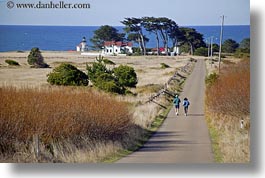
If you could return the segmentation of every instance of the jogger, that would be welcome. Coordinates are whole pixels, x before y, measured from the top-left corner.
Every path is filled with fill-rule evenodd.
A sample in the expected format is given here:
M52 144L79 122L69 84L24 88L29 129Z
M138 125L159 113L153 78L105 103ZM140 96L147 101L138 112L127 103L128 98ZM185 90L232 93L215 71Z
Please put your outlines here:
M185 115L186 117L188 112L188 108L190 104L190 103L187 98L184 98L183 104L184 108Z
M175 112L177 116L179 112L179 106L181 102L180 97L179 99L178 95L176 95L173 101L173 102L175 106Z

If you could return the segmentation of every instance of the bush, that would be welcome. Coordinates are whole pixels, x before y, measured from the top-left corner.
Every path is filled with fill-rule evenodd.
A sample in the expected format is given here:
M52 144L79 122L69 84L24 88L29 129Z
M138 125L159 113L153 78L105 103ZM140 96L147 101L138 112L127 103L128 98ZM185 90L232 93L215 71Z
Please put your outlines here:
M115 80L114 76L110 75L112 74L105 73L103 73L99 75L96 79L94 83L95 86L100 89L107 92L117 93L122 94L124 93L122 87L120 87L118 83Z
M45 63L42 55L39 49L40 48L32 48L30 54L28 56L28 64L31 65L36 68L48 68L49 66L49 65Z
M104 81L95 86L102 90L108 92L113 93L124 94L123 90L114 82L116 81L106 81L102 80Z
M243 39L240 43L239 48L242 52L246 53L250 53L250 38L247 38Z
M239 58L244 58L242 59L246 58L249 58L250 57L250 53L249 49L244 49L238 48L234 54L234 57Z
M92 66L89 66L87 65L88 76L90 80L94 83L97 77L104 73L109 73L105 65L106 64L104 64L101 62L93 62Z
M114 74L117 79L119 84L126 87L135 87L138 82L137 79L137 75L133 67L128 66L124 65L120 65L119 67L113 69Z
M15 66L19 66L19 63L13 60L5 60L5 62L9 65Z
M239 44L235 41L231 39L228 39L224 41L222 51L226 53L234 53L239 46Z
M140 56L141 55L141 51L139 47L133 47L132 49L134 53L133 52L133 56Z
M194 53L194 55L200 56L204 56L207 57L208 55L208 48L202 47L198 48L197 48Z
M162 69L170 68L170 66L164 63L162 63L160 64Z
M74 66L70 64L64 63L54 69L51 73L47 75L48 77L47 81L51 84L54 85L63 85L68 86L66 85L75 86L87 86L88 84L88 78L86 74L79 70Z
M208 86L212 85L213 84L217 81L218 77L219 77L218 74L214 73L210 74L210 75L206 77L205 81Z
M135 72L134 68L127 66L122 65L112 70L108 70L106 67L106 63L108 64L115 65L115 63L107 59L102 58L104 57L99 56L99 59L97 56L96 61L97 62L92 63L92 67L87 65L88 77L93 83L96 87L102 90L115 93L124 94L126 89L124 88L127 87L135 87L137 83L137 76Z

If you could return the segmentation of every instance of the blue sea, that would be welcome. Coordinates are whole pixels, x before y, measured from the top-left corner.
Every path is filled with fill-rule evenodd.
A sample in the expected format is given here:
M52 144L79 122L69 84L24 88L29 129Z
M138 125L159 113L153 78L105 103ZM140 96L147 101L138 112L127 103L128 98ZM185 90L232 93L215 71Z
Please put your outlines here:
M77 44L79 44L83 37L87 37L86 38L88 42L88 46L92 46L89 40L93 36L93 32L100 27L88 26L16 26L0 25L0 52L11 51L25 50L29 50L34 47L38 47L42 50L58 51L62 51L75 50ZM239 43L245 38L250 38L250 25L241 25L239 26L224 26L224 32L223 41L227 39L232 39ZM214 43L219 44L220 30L220 26L188 26L196 29L199 33L203 34L205 40L213 35ZM144 31L145 35L151 40L147 44L148 49L156 46L154 35ZM115 27L121 32L123 32L123 27Z

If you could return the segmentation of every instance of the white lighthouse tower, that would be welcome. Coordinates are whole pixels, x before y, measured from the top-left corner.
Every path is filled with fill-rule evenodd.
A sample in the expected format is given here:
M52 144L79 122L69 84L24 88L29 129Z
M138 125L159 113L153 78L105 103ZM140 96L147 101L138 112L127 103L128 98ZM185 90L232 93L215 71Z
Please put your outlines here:
M85 37L83 37L83 38L79 45L77 47L76 45L76 50L79 51L83 52L88 51L88 47L87 42Z

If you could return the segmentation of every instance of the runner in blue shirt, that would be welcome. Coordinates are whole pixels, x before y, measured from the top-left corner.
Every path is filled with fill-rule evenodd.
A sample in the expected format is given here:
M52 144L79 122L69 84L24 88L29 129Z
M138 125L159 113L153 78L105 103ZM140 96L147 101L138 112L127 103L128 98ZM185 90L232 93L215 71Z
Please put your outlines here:
M186 117L188 112L188 108L190 104L190 103L187 98L184 98L183 104L184 108L185 115Z
M173 101L175 107L175 111L176 115L178 115L179 109L179 108L181 101L178 95L176 95Z

